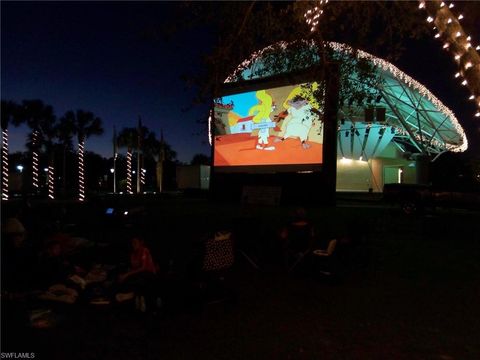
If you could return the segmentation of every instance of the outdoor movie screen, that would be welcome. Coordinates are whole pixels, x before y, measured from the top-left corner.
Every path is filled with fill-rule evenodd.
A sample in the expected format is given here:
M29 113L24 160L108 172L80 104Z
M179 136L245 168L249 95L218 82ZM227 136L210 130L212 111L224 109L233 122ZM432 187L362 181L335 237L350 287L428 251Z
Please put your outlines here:
M212 126L212 133L214 144L214 166L245 166L270 165L321 164L323 159L323 103L317 100L320 92L319 85L314 82L296 85L264 89L221 97L214 100L214 114Z

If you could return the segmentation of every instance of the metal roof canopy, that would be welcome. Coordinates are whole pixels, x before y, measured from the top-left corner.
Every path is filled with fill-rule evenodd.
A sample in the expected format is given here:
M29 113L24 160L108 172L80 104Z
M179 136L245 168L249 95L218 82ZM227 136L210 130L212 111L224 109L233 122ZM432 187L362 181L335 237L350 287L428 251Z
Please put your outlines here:
M459 152L467 150L468 144L464 131L452 111L439 100L424 86L388 62L363 51L357 50L357 58L366 59L375 65L378 75L381 80L377 90L382 97L376 101L375 107L386 107L386 115L385 128L395 128L395 135L392 140L397 147L404 152L407 148L413 148L420 153L430 155L438 155L448 151ZM234 75L238 73L243 80L250 80L275 75L266 71L264 77L256 76L255 72L259 69L265 70L262 61L262 54L274 47L270 46L253 54L250 59L244 61L233 75L226 79L225 83L231 83ZM341 117L354 122L364 122L364 106L341 106L339 113ZM344 44L331 42L327 45L339 53L354 54L353 49ZM279 43L280 48L286 48L287 43ZM350 77L354 82L357 77L353 73Z

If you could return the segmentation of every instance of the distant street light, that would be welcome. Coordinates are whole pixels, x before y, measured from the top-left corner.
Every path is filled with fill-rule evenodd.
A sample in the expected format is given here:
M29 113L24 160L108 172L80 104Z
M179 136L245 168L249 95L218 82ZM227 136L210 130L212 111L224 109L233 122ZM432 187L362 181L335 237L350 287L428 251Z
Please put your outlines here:
M22 166L24 165L17 165L16 168L19 172L22 172L24 167Z
M114 168L110 168L110 173L114 174L113 173L115 172Z

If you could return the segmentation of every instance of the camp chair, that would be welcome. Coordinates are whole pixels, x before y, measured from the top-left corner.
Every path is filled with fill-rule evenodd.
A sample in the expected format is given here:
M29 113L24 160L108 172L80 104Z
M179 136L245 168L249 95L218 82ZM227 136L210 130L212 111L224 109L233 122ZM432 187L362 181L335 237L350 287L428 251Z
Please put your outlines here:
M206 298L207 302L218 302L226 299L225 295L227 291L224 285L225 273L233 266L235 258L234 255L234 246L232 234L230 231L217 231L214 235L206 241L205 248L205 252L203 260L202 269L205 276Z
M313 251L313 254L316 256L324 257L328 257L332 256L334 251L336 247L337 241L336 239L331 239L333 240L330 240L326 250L318 249Z
M334 254L335 248L336 248L337 240L333 239L329 241L329 242L326 250L321 249L317 249L312 252L312 254L318 259L316 260L322 259L330 261L330 260ZM323 273L321 274L327 275L331 275L331 271L326 271L324 270L319 272ZM331 266L331 265L328 261L327 266L327 270L330 270Z

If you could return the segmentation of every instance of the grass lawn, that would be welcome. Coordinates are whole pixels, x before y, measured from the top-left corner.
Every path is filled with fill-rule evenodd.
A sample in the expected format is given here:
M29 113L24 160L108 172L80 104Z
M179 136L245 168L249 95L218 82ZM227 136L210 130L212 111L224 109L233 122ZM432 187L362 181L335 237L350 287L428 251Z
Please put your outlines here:
M278 229L288 218L289 208L247 207L225 204L213 204L201 199L172 199L146 204L146 213L135 221L151 244L154 255L166 261L173 259L176 271L182 274L191 253L192 245L210 225L220 223L235 227L250 245L249 251L262 267L261 271L255 270L240 256L227 281L237 295L236 302L205 305L201 311L184 310L180 302L172 310L167 309L157 318L146 318L135 312L85 307L71 308L57 327L46 330L25 329L2 321L2 331L11 333L5 337L2 351L36 352L39 359L326 359L480 359L480 235L480 217L478 212L440 209L432 213L406 217L396 209L379 206L344 206L308 209L320 238L329 238L346 233L348 228L361 235L339 264L337 280L290 276L271 265L270 246ZM96 240L122 244L118 251L125 250L126 235L102 227L102 221L89 219L80 227L86 236Z

